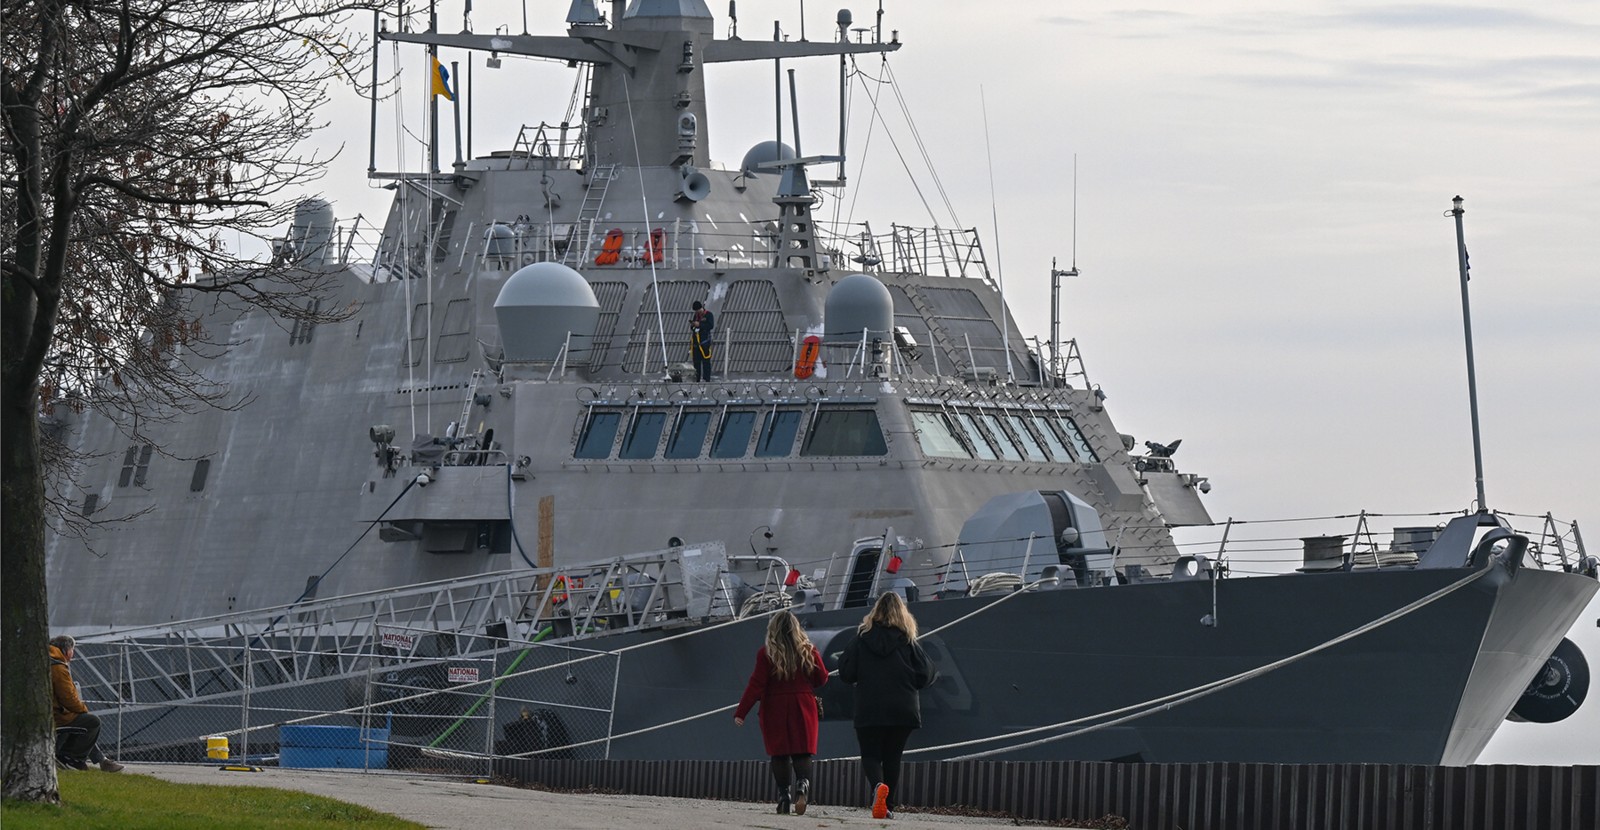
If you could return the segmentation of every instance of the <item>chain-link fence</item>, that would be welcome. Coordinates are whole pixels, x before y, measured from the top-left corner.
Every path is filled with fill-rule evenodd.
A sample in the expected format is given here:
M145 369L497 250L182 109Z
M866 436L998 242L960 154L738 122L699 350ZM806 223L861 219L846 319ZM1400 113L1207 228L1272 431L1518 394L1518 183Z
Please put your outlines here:
M114 757L130 761L203 762L362 770L414 769L470 775L490 775L494 756L607 758L622 655L566 645L476 638L464 645L455 635L428 630L381 627L373 637L330 638L328 650L295 649L290 643L237 642L231 645L147 640L81 644L71 667L85 704L102 719L101 748Z

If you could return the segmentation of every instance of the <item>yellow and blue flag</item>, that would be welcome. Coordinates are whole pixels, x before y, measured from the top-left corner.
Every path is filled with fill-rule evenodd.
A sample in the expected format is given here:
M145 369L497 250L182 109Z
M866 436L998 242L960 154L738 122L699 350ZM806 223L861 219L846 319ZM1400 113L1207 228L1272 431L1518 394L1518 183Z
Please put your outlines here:
M454 95L450 87L449 70L440 63L437 57L431 57L432 67L431 80L431 90L434 97L442 95L448 100L454 102Z

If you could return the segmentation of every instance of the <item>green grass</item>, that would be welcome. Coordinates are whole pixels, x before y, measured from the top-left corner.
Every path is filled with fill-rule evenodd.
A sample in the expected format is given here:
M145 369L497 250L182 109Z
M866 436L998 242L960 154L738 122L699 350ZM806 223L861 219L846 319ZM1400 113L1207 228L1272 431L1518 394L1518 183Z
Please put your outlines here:
M10 803L0 806L0 822L6 830L116 828L147 828L209 830L244 828L270 828L286 830L356 827L362 830L398 830L424 827L418 824L354 805L314 795L263 787L192 785L172 784L145 775L63 771L59 774L61 802L59 806Z

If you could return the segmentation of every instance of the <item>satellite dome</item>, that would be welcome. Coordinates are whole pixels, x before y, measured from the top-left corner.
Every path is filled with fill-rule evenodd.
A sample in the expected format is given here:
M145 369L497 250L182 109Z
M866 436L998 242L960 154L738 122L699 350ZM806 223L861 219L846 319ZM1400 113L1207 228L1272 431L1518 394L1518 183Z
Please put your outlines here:
M591 287L576 270L556 262L539 262L519 269L507 279L494 304L507 361L551 361L557 358L571 333L571 354L588 355L599 315L599 304Z
M515 251L516 232L508 225L503 223L496 223L489 226L485 231L486 249L487 255L493 257L504 257L513 255Z
M776 173L781 172L775 168L758 169L757 165L769 162L796 158L795 154L792 148L785 144L774 140L767 140L759 143L750 148L745 155L740 166L740 170L748 174Z
M868 341L875 338L888 339L893 325L893 300L887 287L876 278L866 274L852 274L838 281L826 297L824 307L824 340L833 343L859 342L865 330Z

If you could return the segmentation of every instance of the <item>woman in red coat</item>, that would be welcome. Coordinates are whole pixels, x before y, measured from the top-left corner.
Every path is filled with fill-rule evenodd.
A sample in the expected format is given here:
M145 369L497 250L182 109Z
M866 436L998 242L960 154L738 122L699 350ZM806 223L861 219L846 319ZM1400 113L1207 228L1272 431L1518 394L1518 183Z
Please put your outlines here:
M813 689L824 684L829 677L821 656L791 612L785 610L775 614L769 623L764 646L758 650L754 669L734 716L735 725L743 726L745 716L760 701L759 717L765 749L771 759L771 771L779 790L777 813L789 813L792 805L795 814L804 815L807 803L812 756L816 753L818 734L818 705ZM791 790L791 770L795 779Z

